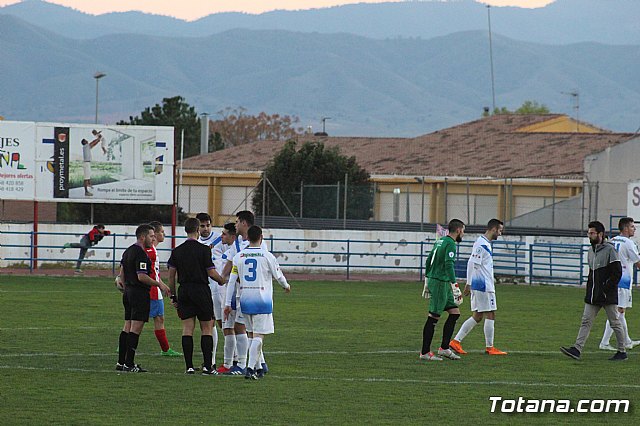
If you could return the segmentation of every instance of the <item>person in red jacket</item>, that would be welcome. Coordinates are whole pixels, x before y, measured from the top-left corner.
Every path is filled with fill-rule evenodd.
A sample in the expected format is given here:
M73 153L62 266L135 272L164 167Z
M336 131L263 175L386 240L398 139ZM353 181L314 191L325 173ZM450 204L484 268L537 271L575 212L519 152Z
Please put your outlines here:
M98 244L105 236L110 235L110 231L105 229L105 224L96 224L90 231L81 238L80 243L65 243L62 252L67 248L80 248L79 256L76 265L75 273L82 273L81 266L82 262L84 259L89 248Z

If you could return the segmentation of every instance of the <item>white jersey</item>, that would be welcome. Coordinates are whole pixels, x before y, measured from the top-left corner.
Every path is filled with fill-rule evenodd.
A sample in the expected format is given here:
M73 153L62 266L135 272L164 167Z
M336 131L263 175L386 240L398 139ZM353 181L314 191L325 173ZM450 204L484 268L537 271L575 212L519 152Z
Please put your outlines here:
M482 234L476 241L473 246L471 255L468 261L467 268L467 283L472 287L470 289L485 292L495 292L494 276L493 271L493 253L490 241Z
M622 275L618 284L618 288L630 289L633 284L633 280L634 264L640 260L640 256L636 245L630 238L619 235L611 239L611 241L615 247L620 259L622 267Z
M222 262L223 265L227 261L232 261L236 254L237 254L249 246L249 240L243 240L242 236L238 234L235 244L231 245L228 249L222 256L222 258L225 262ZM264 241L261 242L261 248L268 251L268 249Z
M221 234L213 231L208 236L204 238L199 236L197 241L203 244L209 246L212 252L212 259L214 262L214 266L218 273L221 273L221 270L218 270L217 266L214 259L213 250L216 245L221 242ZM212 288L215 288L214 285L217 287L218 283L210 277L208 277L209 283Z
M275 257L267 250L262 247L248 247L234 256L232 272L229 280L225 303L230 307L232 300L232 294L239 279L238 292L243 315L269 314L273 313L273 295L272 278L276 279L285 290L289 285L280 268Z

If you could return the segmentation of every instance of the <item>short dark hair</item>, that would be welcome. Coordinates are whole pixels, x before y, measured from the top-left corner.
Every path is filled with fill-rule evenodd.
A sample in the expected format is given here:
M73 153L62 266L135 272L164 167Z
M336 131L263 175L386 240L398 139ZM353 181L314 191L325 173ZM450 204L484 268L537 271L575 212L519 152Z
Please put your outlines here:
M605 233L605 228L603 224L601 222L597 221L590 221L588 225L588 229L593 228L595 229L597 233Z
M499 228L499 226L504 226L504 223L498 219L494 218L490 220L487 225L487 230L490 230L495 228Z
M248 229L247 234L250 242L254 243L260 240L260 238L262 235L262 230L259 226L253 225Z
M136 232L136 237L137 239L143 236L144 236L148 235L149 231L155 230L154 229L151 225L147 224L142 224L137 227Z
M200 220L197 218L188 218L185 222L184 229L187 234L191 234L197 232L200 225Z
M255 220L255 216L252 212L247 210L243 210L236 213L236 216L239 220L244 221L250 226L254 225Z
M448 227L448 231L451 233L457 232L457 231L465 226L464 222L458 219L453 219L449 222Z
M633 218L629 217L624 217L619 220L618 227L619 230L622 231L629 225L634 223L635 222Z
M236 230L235 223L229 222L231 223L227 223L222 227L226 230L227 230L230 235L236 235Z
M148 224L151 226L152 226L155 232L159 232L163 227L163 225L161 222L157 221L152 221Z
M95 225L95 228L100 229L104 229L105 227L105 225L101 223L99 223Z
M207 213L203 212L199 213L194 217L197 219L201 222L203 222L207 221L212 222L211 216Z

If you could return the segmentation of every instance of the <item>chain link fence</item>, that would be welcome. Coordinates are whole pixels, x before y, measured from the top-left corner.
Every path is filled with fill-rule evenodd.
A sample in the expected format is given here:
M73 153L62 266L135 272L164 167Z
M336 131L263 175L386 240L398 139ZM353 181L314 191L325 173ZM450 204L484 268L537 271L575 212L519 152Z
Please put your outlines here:
M582 230L590 220L598 219L605 223L611 215L618 215L626 210L626 185L598 182L535 181L531 179L480 180L464 179L459 180L447 179L443 182L423 184L416 179L415 183L386 183L375 182L370 185L346 185L342 182L326 185L301 184L296 190L285 193L276 190L268 180L258 182L255 186L203 185L180 185L178 193L178 205L188 214L214 210L219 217L233 218L236 211L248 209L261 216L342 220L360 220L407 223L445 223L452 218L459 218L468 225L483 226L492 218L500 218L507 226L536 228Z

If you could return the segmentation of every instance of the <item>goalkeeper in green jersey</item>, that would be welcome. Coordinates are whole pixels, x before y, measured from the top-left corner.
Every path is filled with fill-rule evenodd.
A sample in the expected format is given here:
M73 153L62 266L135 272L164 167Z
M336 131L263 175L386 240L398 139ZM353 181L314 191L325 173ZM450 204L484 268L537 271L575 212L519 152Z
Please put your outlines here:
M462 301L462 294L456 282L454 266L456 255L456 243L461 242L465 231L465 224L456 218L449 222L448 227L449 234L436 242L426 261L425 270L425 284L422 296L430 299L428 317L423 330L423 341L420 359L431 361L442 361L443 357L454 360L461 358L448 347L455 328L455 324L460 315L458 306ZM434 334L436 325L445 310L449 314L443 328L443 339L437 355L430 349Z

